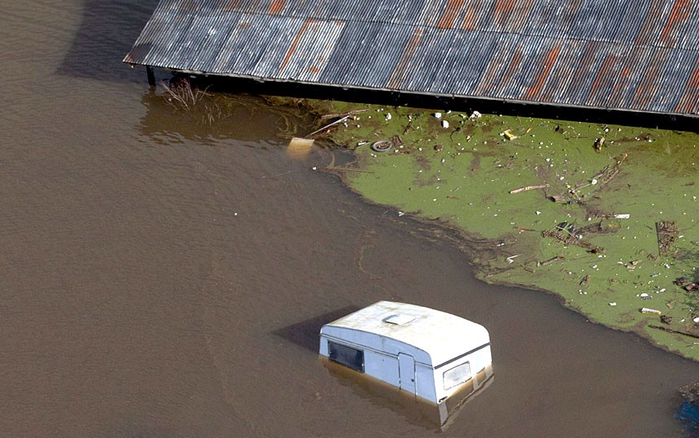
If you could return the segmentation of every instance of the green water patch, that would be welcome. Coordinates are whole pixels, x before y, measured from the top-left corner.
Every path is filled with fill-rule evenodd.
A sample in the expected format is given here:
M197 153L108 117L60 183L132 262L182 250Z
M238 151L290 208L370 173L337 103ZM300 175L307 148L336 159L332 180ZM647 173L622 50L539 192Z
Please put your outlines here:
M336 169L348 186L372 202L394 207L399 215L407 214L458 230L470 247L476 274L486 282L521 286L557 294L565 305L606 326L637 333L664 348L699 361L699 304L699 288L692 290L699 279L699 135L688 132L521 117L324 102L308 103L320 112L341 114L363 108L366 112L350 116L327 133L334 142L354 150L357 160L348 168Z

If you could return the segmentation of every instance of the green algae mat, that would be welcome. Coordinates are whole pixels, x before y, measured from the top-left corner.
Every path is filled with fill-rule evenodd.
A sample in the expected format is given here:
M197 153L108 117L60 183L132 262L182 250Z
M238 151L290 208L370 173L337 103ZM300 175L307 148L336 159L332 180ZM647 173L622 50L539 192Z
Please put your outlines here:
M408 214L459 231L471 253L476 275L486 282L519 286L556 293L565 305L585 315L591 320L619 330L636 332L662 348L699 361L699 193L699 134L687 132L532 118L363 105L311 100L308 104L317 114L337 114L334 120L349 115L325 133L334 143L353 149L357 159L345 169L334 168L348 186L373 203L394 207L398 215Z

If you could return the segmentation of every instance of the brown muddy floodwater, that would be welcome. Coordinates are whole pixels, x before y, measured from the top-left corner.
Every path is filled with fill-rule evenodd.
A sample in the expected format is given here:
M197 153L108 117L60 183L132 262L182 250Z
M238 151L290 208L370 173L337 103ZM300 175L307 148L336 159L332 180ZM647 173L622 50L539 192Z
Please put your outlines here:
M442 436L459 437L683 436L683 429L673 417L680 401L675 388L699 379L699 365L653 348L637 338L588 323L542 293L485 285L473 279L466 258L449 243L423 240L419 226L384 208L365 205L332 175L311 170L329 162L329 151L314 149L306 161L290 161L276 132L284 123L278 112L254 98L243 99L231 120L209 128L150 97L144 70L127 68L120 62L155 6L155 1L4 1L0 22L2 73L0 120L0 432L1 437L310 437L429 436L438 432L397 410L360 383L329 372L317 355L317 330L322 322L384 298L433 307L483 323L491 332L496 377L490 387L462 408Z

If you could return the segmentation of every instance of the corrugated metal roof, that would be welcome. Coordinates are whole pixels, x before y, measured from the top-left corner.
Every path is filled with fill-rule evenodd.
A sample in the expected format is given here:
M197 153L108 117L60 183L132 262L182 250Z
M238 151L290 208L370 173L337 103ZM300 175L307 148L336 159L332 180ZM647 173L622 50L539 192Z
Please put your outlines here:
M402 0L356 0L349 2L318 0L161 0L124 62L182 71L279 81L292 81L323 85L502 100L520 102L691 115L699 115L699 0Z

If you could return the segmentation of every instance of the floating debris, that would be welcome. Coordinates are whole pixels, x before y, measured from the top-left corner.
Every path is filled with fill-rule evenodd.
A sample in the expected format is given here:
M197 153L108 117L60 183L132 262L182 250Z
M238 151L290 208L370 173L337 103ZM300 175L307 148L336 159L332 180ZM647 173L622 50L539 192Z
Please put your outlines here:
M393 147L396 148L402 148L404 145L404 143L400 137L401 136L395 135L390 138L390 141Z
M550 187L549 184L543 184L539 185L536 185L526 186L511 190L507 193L514 194L526 191L539 189L548 188Z
M541 266L545 266L554 262L559 261L565 259L561 256L556 256L554 257L549 259L541 262L537 261L536 264L537 267Z
M377 152L385 152L389 150L393 147L393 144L389 141L381 140L373 143L370 147L373 150Z
M648 327L664 331L670 333L675 334L679 334L690 337L699 339L699 335L683 331L671 329L666 327L659 326L653 325L649 325Z
M602 147L603 147L605 140L604 136L596 139L593 146L595 151L598 152L600 152Z
M287 148L287 153L291 158L296 159L302 159L306 157L309 153L313 146L314 140L312 139L293 137L290 142Z
M656 223L656 229L659 251L659 255L664 256L670 255L674 252L671 249L679 235L679 231L675 221L660 221Z
M518 138L520 137L512 133L510 129L507 129L500 134L505 137L510 141Z

